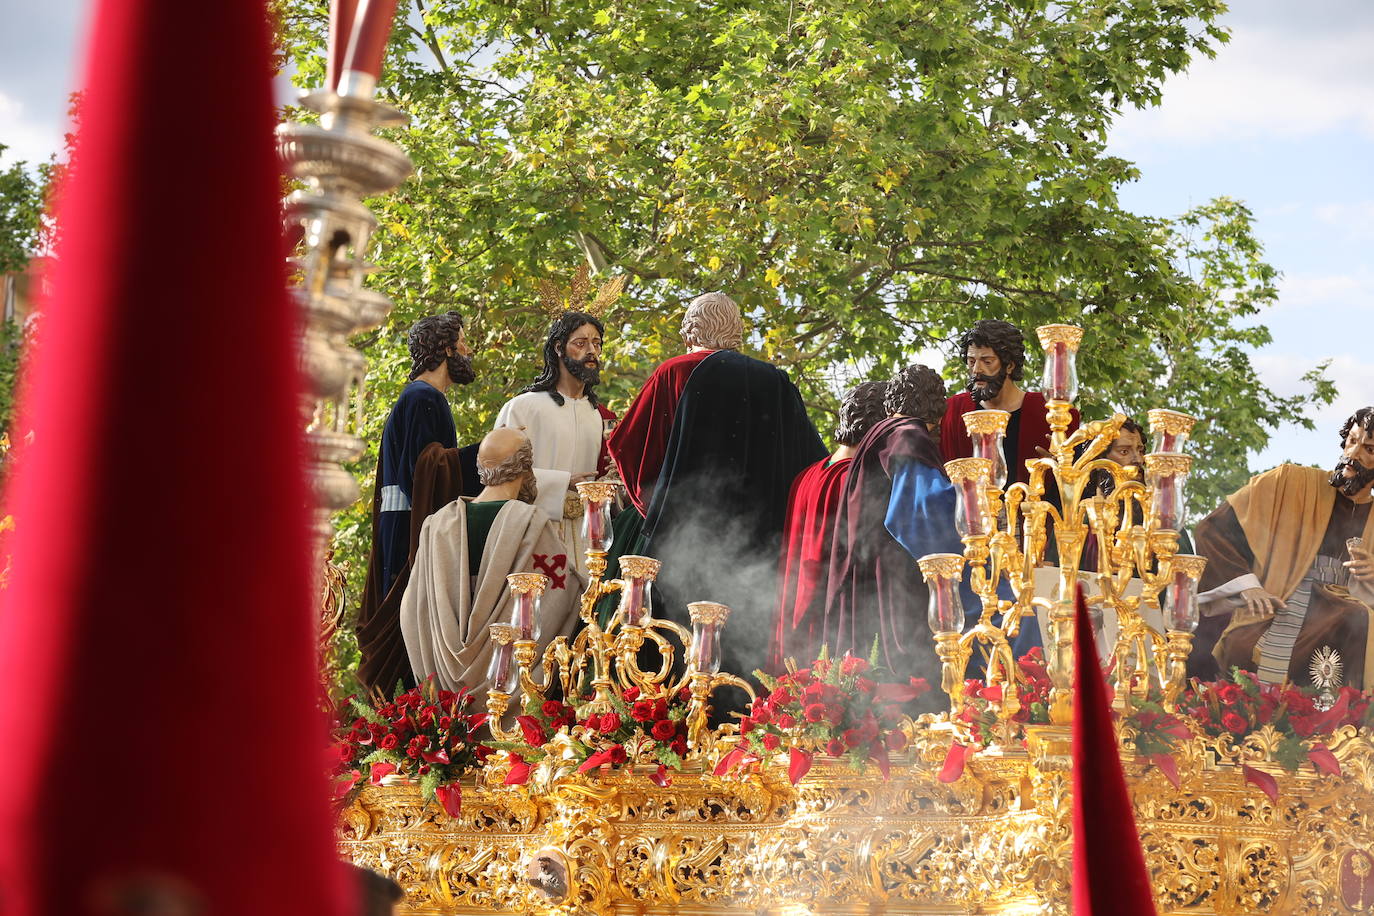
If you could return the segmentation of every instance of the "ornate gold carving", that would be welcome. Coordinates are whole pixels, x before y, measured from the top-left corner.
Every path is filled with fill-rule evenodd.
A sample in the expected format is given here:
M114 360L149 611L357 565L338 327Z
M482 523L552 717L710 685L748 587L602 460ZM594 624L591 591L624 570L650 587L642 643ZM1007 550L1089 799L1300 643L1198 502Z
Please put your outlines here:
M652 580L656 578L661 567L661 562L653 558L635 555L625 555L620 558L620 567L623 575L628 578L648 579Z
M992 463L991 459L970 457L957 459L947 462L944 466L947 474L953 483L962 483L967 481L980 482L987 485L991 478Z
M971 435L986 434L1005 434L1010 417L1010 412L994 409L983 409L964 413L963 419L967 432Z
M1077 351L1083 335L1083 329L1076 326L1064 324L1052 324L1039 327L1036 330L1037 336L1043 348L1049 349L1052 344L1061 343L1065 344L1070 351Z
M575 487L581 498L595 502L603 502L614 498L619 484L612 481L599 481L585 481L577 483Z
M1162 408L1156 408L1148 411L1147 416L1151 432L1174 436L1189 434L1197 421L1194 417L1178 411Z
M517 594L524 594L541 595L549 585L549 578L541 573L513 573L506 577L508 585L511 591Z
M729 618L732 609L722 604L703 601L688 603L689 620L693 623L723 625Z
M1179 453L1160 453L1149 453L1145 457L1145 468L1147 474L1156 474L1163 476L1186 474L1190 471L1192 459L1190 455Z
M959 578L962 574L965 561L963 556L959 554L931 554L921 557L918 561L918 566L927 581L936 576L952 579Z

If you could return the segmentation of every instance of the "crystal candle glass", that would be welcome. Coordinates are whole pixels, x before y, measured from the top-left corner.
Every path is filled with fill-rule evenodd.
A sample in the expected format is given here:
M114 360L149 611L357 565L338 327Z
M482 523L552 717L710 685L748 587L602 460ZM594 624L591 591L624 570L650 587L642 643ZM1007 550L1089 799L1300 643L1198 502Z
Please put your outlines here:
M517 634L515 628L509 624L493 623L488 626L489 635L493 644L493 651L487 672L491 691L509 695L514 693L518 680L519 671L514 658L514 644Z
M1165 608L1166 628L1171 631L1193 632L1199 623L1198 594L1198 583L1206 562L1206 558L1196 555L1181 554L1173 556L1172 565L1172 577L1165 594Z
M611 523L611 506L615 496L617 484L604 481L584 481L576 485L576 489L582 500L584 509L582 528L582 534L589 550L604 552L610 549L613 539Z
M718 672L721 664L720 635L723 626L730 614L730 608L721 604L710 602L696 602L687 604L692 630L692 638L688 653L688 669L694 673L714 674Z
M958 585L964 566L964 558L959 554L942 553L925 555L918 560L918 565L929 588L928 623L933 633L960 633L964 625L964 614L958 595Z
M956 528L961 537L976 537L990 534L991 522L988 516L986 490L991 484L992 460L985 458L961 458L945 463L945 470L955 489L957 499L955 518Z
M971 441L973 457L984 458L992 462L991 484L998 489L1005 489L1009 476L1003 445L1006 430L1010 417L1010 412L993 409L970 411L962 416Z
M1047 401L1072 402L1076 397L1078 386L1076 358L1083 333L1081 328L1065 324L1053 324L1037 328L1037 335L1045 351L1046 358L1042 378L1042 392Z
M508 586L513 598L510 624L515 630L517 639L523 641L538 640L540 635L540 606L541 596L550 583L548 576L536 573L515 573L507 576Z
M1157 528L1175 530L1181 528L1185 515L1185 503L1184 487L1191 463L1190 456L1177 453L1151 453L1145 456L1145 482L1151 493L1151 513Z
M651 617L651 599L652 585L660 568L660 561L649 557L634 555L625 555L620 558L621 577L624 583L620 605L623 620L626 625L641 627L646 626Z
M1152 438L1150 451L1165 453L1184 453L1186 444L1196 421L1195 417L1173 410L1158 408L1147 411L1147 415Z

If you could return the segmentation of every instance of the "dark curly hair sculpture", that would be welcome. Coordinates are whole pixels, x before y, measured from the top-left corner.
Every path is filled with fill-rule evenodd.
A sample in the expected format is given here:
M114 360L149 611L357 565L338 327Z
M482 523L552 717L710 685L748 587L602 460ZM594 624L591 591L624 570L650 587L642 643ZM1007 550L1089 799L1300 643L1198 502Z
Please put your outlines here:
M445 313L426 317L418 321L410 330L408 336L408 345L412 363L409 379L413 380L423 373L435 369L447 359L446 350L454 345L463 329L464 321L456 310Z
M946 390L943 380L932 368L919 364L913 364L898 371L888 382L884 398L884 408L889 415L896 414L921 420L927 423L938 423L943 417L946 405Z
M856 446L875 424L888 416L884 401L888 383L883 381L865 381L848 390L843 397L839 412L838 422L834 436L839 445Z
M566 345L573 332L584 325L591 324L604 339L604 326L600 319L588 313L577 311L566 311L552 323L543 350L544 365L538 377L521 392L546 392L561 407L566 399L557 389L559 377L559 367L563 362ZM595 393L595 381L584 380L584 393L593 407L599 406L599 402ZM570 371L577 372L570 366Z
M1025 346L1023 332L1014 325L1001 320L986 319L978 321L958 338L958 359L962 364L971 345L991 348L1004 366L1014 365L1008 376L1015 381L1022 380L1025 363Z

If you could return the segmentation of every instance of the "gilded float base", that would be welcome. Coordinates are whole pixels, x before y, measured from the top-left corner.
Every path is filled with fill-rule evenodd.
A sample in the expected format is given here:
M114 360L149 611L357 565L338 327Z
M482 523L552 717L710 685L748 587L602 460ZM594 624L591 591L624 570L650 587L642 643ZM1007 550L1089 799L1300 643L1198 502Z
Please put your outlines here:
M938 781L944 751L934 739L917 754L894 763L890 779L821 759L797 786L788 785L782 761L748 777L678 774L662 789L641 773L594 773L540 789L486 785L465 787L460 817L451 818L436 804L424 805L415 786L368 787L341 814L341 849L348 858L394 877L406 891L405 914L631 914L819 916L823 914L1069 914L1071 807L1069 772L1056 766L1043 770L1023 751L977 755L953 784ZM1341 764L1342 776L1319 775L1306 763L1296 775L1265 761L1264 735L1253 736L1242 745L1194 739L1176 753L1181 786L1176 790L1160 770L1131 757L1124 764L1161 914L1354 914L1374 911L1374 745L1348 728L1328 744ZM1266 771L1279 783L1276 803L1245 779L1242 762ZM543 854L555 873L552 901L532 887Z

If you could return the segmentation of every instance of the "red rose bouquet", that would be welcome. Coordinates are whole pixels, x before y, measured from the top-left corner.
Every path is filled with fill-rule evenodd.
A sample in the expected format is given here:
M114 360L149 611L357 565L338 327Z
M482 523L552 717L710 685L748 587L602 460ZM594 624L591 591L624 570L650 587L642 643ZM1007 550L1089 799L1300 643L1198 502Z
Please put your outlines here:
M581 773L606 765L617 767L627 763L657 763L658 769L650 778L661 785L667 785L667 769L680 769L687 751L687 693L685 689L670 697L665 691L654 695L643 694L639 687L632 687L611 695L609 712L594 708L591 695L580 697L573 703L556 700L529 699L517 721L521 736L520 740L494 744L510 753L512 766L506 784L522 784L528 780L532 767L551 758L555 751Z
M838 660L829 660L824 652L810 667L798 670L789 659L789 673L775 679L758 672L769 693L756 699L740 723L741 744L727 754L717 768L718 775L786 746L790 753L789 775L794 785L809 769L815 752L845 759L860 772L871 761L887 776L890 752L904 749L907 739L899 726L905 715L903 706L931 689L924 679L912 678L904 683L878 683L871 675L875 674L873 662L847 654Z
M392 701L373 706L356 697L349 698L349 706L356 716L336 732L336 774L340 779L340 795L367 780L376 786L385 776L395 775L417 779L425 800L437 797L449 815L457 815L462 800L458 779L483 765L492 748L475 740L475 734L486 722L486 713L469 713L473 697L465 691L438 690L431 678L425 684L397 695Z

